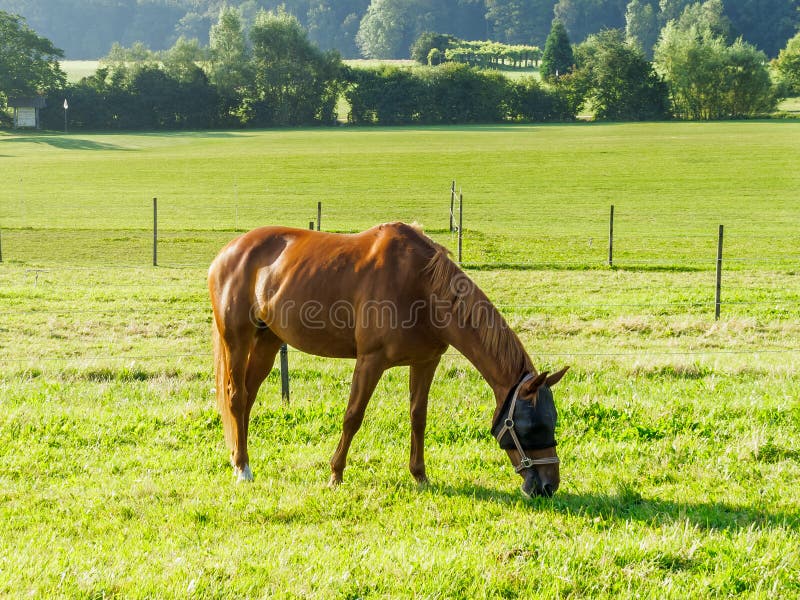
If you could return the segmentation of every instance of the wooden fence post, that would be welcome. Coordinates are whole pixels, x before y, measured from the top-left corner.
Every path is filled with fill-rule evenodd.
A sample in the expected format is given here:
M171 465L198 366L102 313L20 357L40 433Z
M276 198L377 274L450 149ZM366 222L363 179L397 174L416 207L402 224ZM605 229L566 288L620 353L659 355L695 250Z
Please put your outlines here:
M458 233L458 264L461 265L462 263L462 248L463 226L463 193L459 193L459 210Z
M613 268L613 243L614 221L614 205L611 205L610 210L609 233L608 258L608 265Z
M282 399L284 403L288 404L290 399L289 381L288 362L288 348L286 344L283 344L280 349L280 359L281 381Z
M717 262L716 267L716 282L715 305L715 320L719 320L721 307L721 287L722 265L723 235L724 229L723 225L719 225L718 240Z
M153 200L153 266L157 266L157 245L158 239L157 216L157 198L154 197Z
M320 231L321 226L322 208L322 201L318 202L317 211L317 220L316 227L317 231Z
M312 220L310 221L309 222L309 230L313 230L312 231L315 229L314 221Z

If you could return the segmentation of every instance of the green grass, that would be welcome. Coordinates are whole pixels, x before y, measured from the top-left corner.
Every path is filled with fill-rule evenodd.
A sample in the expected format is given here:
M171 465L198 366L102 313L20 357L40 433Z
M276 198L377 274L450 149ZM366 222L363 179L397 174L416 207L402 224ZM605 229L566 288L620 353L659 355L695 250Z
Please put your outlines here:
M800 113L800 97L796 97L794 98L787 98L780 102L778 106L778 110L782 112L793 113Z
M798 123L747 123L322 130L156 135L0 134L0 152L6 183L0 190L3 259L0 280L0 597L494 597L799 597L800 515L795 489L800 471L800 332ZM490 389L463 358L448 352L433 384L426 459L433 485L419 490L408 473L407 371L397 368L383 377L353 447L342 488L327 491L328 461L337 442L353 363L290 353L292 403L280 403L278 372L272 372L259 395L251 427L252 486L234 486L213 404L205 268L217 249L238 231L269 222L306 226L323 200L323 228L350 231L391 219L419 220L436 239L456 248L447 228L450 180L456 178L465 195L465 259L469 273L502 309L541 369L573 365L557 390L562 487L553 499L526 501L508 462L488 432L493 405ZM717 224L726 224L722 320L713 320ZM160 268L150 266L152 197L159 196ZM615 269L605 266L609 204L615 204Z
M99 66L99 61L95 60L65 60L60 62L60 67L67 75L67 80L72 83L75 83L86 77L93 75L97 70Z

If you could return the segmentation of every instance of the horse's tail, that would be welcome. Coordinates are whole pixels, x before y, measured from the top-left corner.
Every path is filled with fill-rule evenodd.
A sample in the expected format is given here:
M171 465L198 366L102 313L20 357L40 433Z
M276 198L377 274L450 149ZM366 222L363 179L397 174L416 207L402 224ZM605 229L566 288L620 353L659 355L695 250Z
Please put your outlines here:
M215 387L217 409L221 417L226 444L229 449L233 450L233 436L232 419L230 407L230 398L231 392L229 384L229 373L230 353L227 345L220 331L215 314L212 318L212 335L214 355Z

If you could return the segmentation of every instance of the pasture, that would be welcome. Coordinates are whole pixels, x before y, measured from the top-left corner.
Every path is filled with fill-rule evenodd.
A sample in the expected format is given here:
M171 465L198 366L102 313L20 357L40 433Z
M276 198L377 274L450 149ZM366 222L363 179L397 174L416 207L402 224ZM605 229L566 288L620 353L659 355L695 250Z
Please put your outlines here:
M154 134L0 133L0 240L0 595L14 597L378 598L645 597L795 597L800 595L800 516L796 488L800 473L800 144L800 122L740 122L384 129L338 129ZM291 402L283 405L277 368L262 387L249 430L253 485L234 486L213 397L205 268L221 246L240 231L273 222L307 228L322 201L324 231L356 231L389 220L418 221L433 238L455 250L455 237L447 230L451 180L464 189L464 269L499 306L541 370L573 367L555 390L562 483L554 498L527 500L518 492L520 481L489 432L494 397L472 366L453 352L445 356L432 386L426 449L430 486L418 489L408 472L409 428L406 369L390 370L380 383L351 450L344 484L334 492L325 487L346 401L352 364L290 352ZM717 225L725 224L722 319L713 319ZM152 197L159 198L159 267L152 267ZM608 209L615 205L614 268L607 266Z

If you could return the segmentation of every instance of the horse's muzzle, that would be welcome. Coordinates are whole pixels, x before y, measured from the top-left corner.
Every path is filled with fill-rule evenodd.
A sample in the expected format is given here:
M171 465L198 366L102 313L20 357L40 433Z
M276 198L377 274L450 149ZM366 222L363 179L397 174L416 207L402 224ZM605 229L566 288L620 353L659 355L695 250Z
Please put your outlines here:
M520 491L527 497L552 497L559 486L559 481L543 481L539 475L535 468L530 468L524 475L524 481Z

